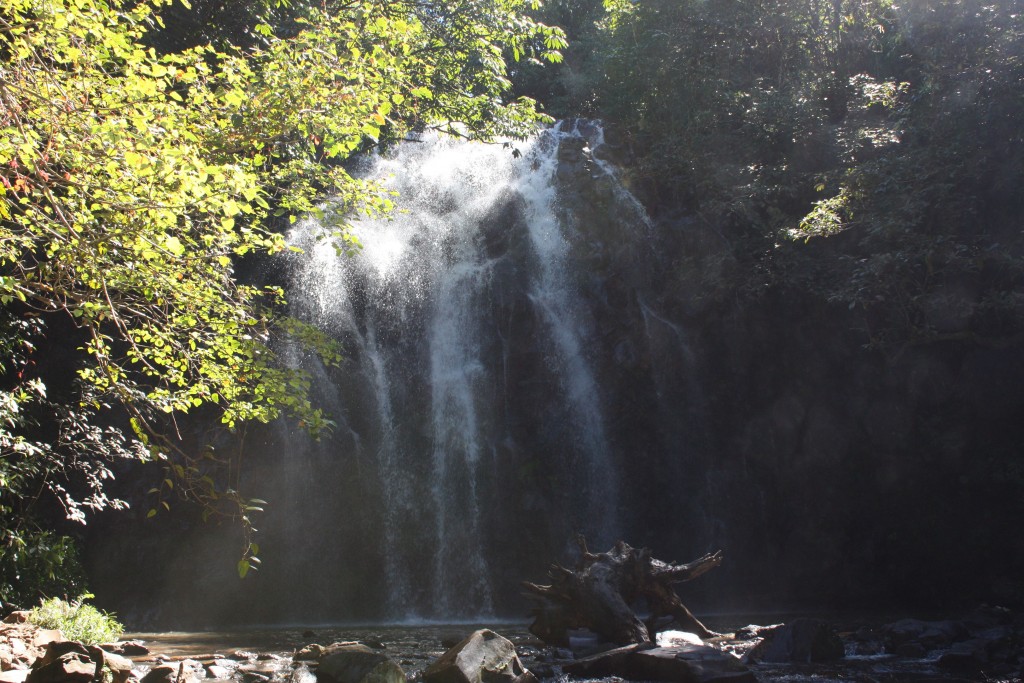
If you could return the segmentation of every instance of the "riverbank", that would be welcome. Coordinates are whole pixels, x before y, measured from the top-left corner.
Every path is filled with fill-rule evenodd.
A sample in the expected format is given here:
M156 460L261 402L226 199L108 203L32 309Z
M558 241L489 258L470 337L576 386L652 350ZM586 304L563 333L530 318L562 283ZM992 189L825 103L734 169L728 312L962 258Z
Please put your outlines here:
M765 683L835 682L886 683L938 681L1024 681L1024 616L1003 609L983 607L958 619L926 620L907 618L891 621L858 619L825 621L811 617L785 618L783 624L753 625L741 616L707 618L706 624L721 635L701 643L694 635L670 631L659 635L660 651L639 650L671 659L684 655L711 659L697 667L699 683L752 679ZM155 682L161 672L174 683L317 683L317 661L299 653L338 643L359 643L398 665L409 683L423 683L426 670L472 633L486 627L510 640L522 664L543 683L638 680L626 670L608 674L622 661L599 654L608 648L586 632L575 633L568 649L548 646L530 633L524 623L502 622L486 624L420 624L319 627L301 626L189 632L133 633L124 639L145 646L121 651L132 655L130 680ZM0 683L30 683L35 658L59 637L26 624L5 623L0 631ZM721 667L733 659L744 666L728 672Z

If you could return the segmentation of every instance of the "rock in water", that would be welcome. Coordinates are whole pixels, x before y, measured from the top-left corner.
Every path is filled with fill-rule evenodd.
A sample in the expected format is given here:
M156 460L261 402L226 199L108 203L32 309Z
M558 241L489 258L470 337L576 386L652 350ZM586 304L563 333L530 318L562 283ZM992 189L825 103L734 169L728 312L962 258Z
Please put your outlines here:
M401 667L388 656L363 645L352 644L331 646L319 660L316 674L318 679L325 683L406 683L405 674Z
M841 640L828 623L818 619L802 618L780 626L767 632L763 632L764 640L752 649L747 655L748 661L758 662L787 663L828 662L845 658L845 649Z
M536 677L524 668L516 653L513 643L491 630L483 629L475 632L453 647L427 668L423 675L424 683L537 683Z
M101 668L105 666L111 672L111 679L110 683L126 683L133 675L133 662L129 659L120 655L110 652L98 647L87 647L92 660L98 663Z
M155 666L141 679L140 683L195 683L196 679L193 671L190 667L186 667L184 662L179 662L176 664L163 664Z
M623 647L563 665L563 673L582 678L616 677L631 680L668 681L683 683L756 683L757 679L751 671L733 656L706 645L683 644L671 647L658 647L646 644Z
M968 630L962 623L954 621L926 621L914 619L904 619L884 626L882 630L887 652L896 652L899 647L911 644L917 645L925 651L946 647L970 637Z

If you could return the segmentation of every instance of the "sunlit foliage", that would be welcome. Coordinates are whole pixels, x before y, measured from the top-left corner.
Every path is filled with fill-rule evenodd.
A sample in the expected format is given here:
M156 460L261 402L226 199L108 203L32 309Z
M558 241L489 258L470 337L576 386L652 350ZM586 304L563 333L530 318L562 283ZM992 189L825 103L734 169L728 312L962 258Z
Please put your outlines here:
M328 418L309 401L307 375L279 361L273 343L284 334L306 344L333 364L339 351L319 332L282 315L284 299L281 289L244 284L234 272L241 260L286 250L280 226L318 209L318 202L331 195L350 213L387 211L389 199L347 173L344 160L383 141L398 139L414 128L439 127L475 137L524 136L543 118L529 99L507 101L506 57L556 60L564 41L560 31L526 19L522 0L467 0L457 3L388 2L383 0L264 6L240 26L213 32L216 43L165 40L176 29L161 18L183 10L161 0L9 0L0 11L0 297L7 325L3 341L25 361L4 366L0 438L7 528L20 523L14 500L37 484L55 493L75 520L83 506L59 483L71 469L96 484L92 507L102 507L103 458L114 454L162 460L167 475L156 489L163 507L171 489L239 518L250 529L249 514L262 505L217 482L217 458L182 448L178 431L183 416L200 410L232 429L289 413L315 434L330 425ZM73 384L55 402L39 375L32 349L51 329L68 333L63 352L73 354ZM38 418L47 399L80 431L113 431L97 449L69 459L59 437L60 417ZM340 223L332 234L340 249L359 248ZM120 427L112 408L125 412L130 431ZM256 548L247 537L246 571Z

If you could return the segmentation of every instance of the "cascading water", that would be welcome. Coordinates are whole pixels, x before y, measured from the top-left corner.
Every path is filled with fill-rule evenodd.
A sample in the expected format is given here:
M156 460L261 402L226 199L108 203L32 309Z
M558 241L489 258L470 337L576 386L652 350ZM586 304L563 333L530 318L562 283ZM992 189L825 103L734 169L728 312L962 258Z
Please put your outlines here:
M493 332L503 327L490 300L502 296L498 272L512 260L527 300L538 312L534 337L568 419L556 443L573 451L567 470L571 524L602 544L618 535L618 477L604 423L601 392L588 355L595 331L569 272L569 238L558 211L555 178L560 140L580 135L555 129L521 145L518 158L504 147L431 138L402 146L393 156L375 159L363 172L398 193L398 209L389 219L357 221L352 230L365 247L354 257L339 256L329 240L317 240L322 228L314 220L299 223L288 238L307 253L295 263L290 297L299 315L319 323L342 341L349 357L341 383L361 383L373 406L344 405L340 414L365 413L360 426L347 425L374 460L383 511L379 530L388 617L400 618L489 615L495 610L485 524L501 484L493 461L510 440L503 423L509 391L508 358L511 349L494 345ZM529 248L498 254L492 242L509 238L494 227L502 212L520 213ZM432 549L430 563L423 564L423 547Z
M138 591L135 604L161 604L161 624L391 622L526 616L519 582L542 580L550 562L573 563L575 534L584 533L592 549L606 549L619 538L653 547L661 557L684 557L710 548L686 529L702 525L701 479L692 470L700 387L692 351L674 305L672 251L660 251L654 226L600 155L601 129L589 124L549 130L519 145L519 155L504 147L427 136L367 162L360 172L398 193L396 210L388 219L356 221L352 229L364 246L354 257L339 255L316 221L297 222L288 239L302 250L272 264L265 276L286 287L293 314L315 324L341 342L345 359L339 367L325 367L294 344L278 349L282 357L311 373L313 398L337 425L329 436L315 443L297 426L281 421L215 447L245 454L240 490L270 503L257 522L262 567L241 582L232 570L237 557L237 528L191 528L187 520L151 542L163 556L159 576ZM129 617L136 608L113 606Z

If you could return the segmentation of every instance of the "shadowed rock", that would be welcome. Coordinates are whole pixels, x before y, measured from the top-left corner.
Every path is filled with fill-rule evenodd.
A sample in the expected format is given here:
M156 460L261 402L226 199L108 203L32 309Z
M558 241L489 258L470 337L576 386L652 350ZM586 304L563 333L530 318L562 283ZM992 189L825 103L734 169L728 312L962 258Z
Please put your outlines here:
M405 683L406 679L403 669L387 655L360 644L346 644L329 647L324 655L320 658L316 673L319 680L325 683Z
M789 663L827 662L842 659L845 655L844 645L830 625L821 619L799 619L762 633L764 640L752 649L747 656L748 661L756 662Z
M423 675L424 683L537 683L536 677L524 668L511 641L490 630L485 629L477 631L450 649L428 668Z

